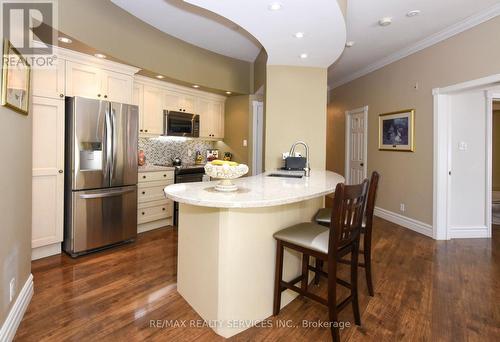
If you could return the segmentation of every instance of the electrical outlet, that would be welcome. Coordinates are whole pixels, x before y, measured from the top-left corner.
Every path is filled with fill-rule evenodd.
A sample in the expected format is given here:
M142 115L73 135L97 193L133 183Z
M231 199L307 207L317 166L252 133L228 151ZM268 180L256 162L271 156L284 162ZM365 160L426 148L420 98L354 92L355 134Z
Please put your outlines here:
M404 203L400 203L400 210L401 212L405 212L405 204Z
M14 300L15 292L15 278L12 278L9 285L9 302L12 302L13 298Z
M244 139L243 142L243 147L247 147L248 143L246 139Z

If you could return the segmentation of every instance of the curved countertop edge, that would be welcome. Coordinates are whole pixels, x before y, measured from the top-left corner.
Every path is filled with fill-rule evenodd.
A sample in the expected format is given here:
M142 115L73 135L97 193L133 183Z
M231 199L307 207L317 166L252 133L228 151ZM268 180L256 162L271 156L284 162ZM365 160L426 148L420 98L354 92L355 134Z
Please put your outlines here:
M266 199L247 200L243 202L233 201L229 199L224 199L220 200L214 199L201 199L187 198L174 193L168 192L168 187L174 187L179 184L170 185L164 188L164 193L166 197L180 203L196 206L226 209L262 208L291 204L300 202L328 195L333 193L337 184L345 182L344 177L331 171L323 170L322 172L338 178L335 184L332 184L331 188L329 188L306 195L299 194L295 197L276 198ZM258 175L239 179L242 180L247 180L250 178L264 178L271 173L284 172L282 171L271 171ZM213 182L195 183L181 183L184 185L200 187L200 184L214 184L218 181L211 181ZM220 195L238 195L233 193L214 193L215 196ZM314 172L318 172L318 170L313 170L309 179L314 177ZM307 179L303 178L297 181L304 181Z

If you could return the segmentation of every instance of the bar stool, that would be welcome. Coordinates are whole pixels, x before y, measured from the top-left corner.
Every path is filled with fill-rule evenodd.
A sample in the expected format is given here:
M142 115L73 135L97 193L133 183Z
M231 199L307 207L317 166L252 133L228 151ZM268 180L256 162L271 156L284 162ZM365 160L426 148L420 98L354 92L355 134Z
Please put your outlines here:
M368 291L370 296L374 296L374 291L372 278L371 261L372 228L376 195L380 176L378 172L374 171L371 176L370 184L368 194L365 213L362 226L361 232L363 235L363 247L360 251L364 259L364 263L360 262L358 265L365 268L365 273ZM326 227L330 226L332 214L332 208L324 208L319 210L314 218L315 222ZM322 260L316 260L316 267L322 270ZM314 280L315 284L319 284L319 273L317 273ZM341 263L345 263L349 264L349 261L345 260L341 260Z
M301 223L274 233L277 245L273 314L279 314L281 303L281 294L284 290L289 289L309 298L328 306L332 337L334 341L339 341L338 312L352 302L354 317L356 325L361 324L358 300L357 283L357 274L359 247L359 241L368 185L368 179L361 184L349 186L338 184L335 191L333 211L335 215L330 229L313 222ZM289 282L282 281L284 247L303 253L302 264L302 274ZM328 298L325 299L307 291L309 270L314 271L328 278ZM351 262L350 283L337 277L337 262L350 253ZM351 290L350 295L338 304L336 298L336 287L337 283ZM328 262L328 273L309 265L309 256ZM301 287L294 286L301 281Z

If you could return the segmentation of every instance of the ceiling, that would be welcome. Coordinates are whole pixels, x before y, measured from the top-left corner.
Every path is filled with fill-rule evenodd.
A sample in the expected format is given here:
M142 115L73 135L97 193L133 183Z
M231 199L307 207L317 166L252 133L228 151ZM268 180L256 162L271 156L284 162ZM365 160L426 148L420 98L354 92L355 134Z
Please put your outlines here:
M374 64L396 53L473 15L499 4L500 0L360 0L349 0L347 14L347 40L356 42L352 48L346 48L339 60L329 68L329 86L340 84L353 78L353 74L360 75L359 71L365 69L374 69ZM383 17L393 17L393 22L390 26L382 27L378 25L378 20ZM407 12L417 9L421 10L421 14L411 18L406 16Z
M284 65L318 67L328 67L339 57L344 48L346 36L345 21L337 0L316 0L312 1L300 0L284 0L279 2L271 0L249 0L245 1L227 0L185 0L185 1L203 8L220 15L239 25L256 38L266 50L268 57L267 65ZM282 5L281 10L271 10L271 5L277 3ZM299 31L305 35L300 39L294 35Z
M253 62L261 50L261 44L249 34L229 20L180 0L149 0L145 1L131 0L110 0L116 5L150 25L172 36L202 48L227 56L246 61Z

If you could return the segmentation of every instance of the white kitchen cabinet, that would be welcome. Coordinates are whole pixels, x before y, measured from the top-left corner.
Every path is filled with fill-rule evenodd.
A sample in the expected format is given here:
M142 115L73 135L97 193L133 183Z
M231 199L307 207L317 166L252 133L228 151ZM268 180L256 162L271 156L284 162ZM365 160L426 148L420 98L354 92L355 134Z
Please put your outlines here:
M199 98L198 101L198 112L200 116L200 137L208 138L213 139L220 139L224 138L224 103L218 100Z
M122 103L131 104L132 102L133 81L133 77L131 76L115 72L108 71L106 70L101 72L101 91L105 98L106 98L110 101Z
M102 69L97 66L79 63L72 61L66 61L66 92L67 96L78 96L106 100L123 103L132 103L133 80L133 76L120 73Z
M33 134L32 151L33 155L32 202L32 249L41 248L53 245L60 250L60 243L63 239L64 177L64 101L60 99L55 99L33 96L32 100Z
M169 199L165 198L163 190L166 186L174 183L174 170L161 171L139 172L138 177L138 209L137 213L138 223L138 233L158 228L167 226L172 224L173 212L173 201Z
M71 61L66 61L66 96L78 96L99 99L103 98L103 94L101 92L101 70L94 66L79 63Z
M164 96L164 103L165 109L175 111L190 113L196 113L196 97L192 95L173 91L169 90L166 90Z
M163 132L163 123L164 97L164 93L162 89L145 85L143 89L143 125L140 129L140 133L155 135L161 135Z
M132 104L136 105L138 106L139 118L139 132L142 133L144 129L143 130L144 114L143 106L144 100L144 85L136 83L134 83L133 88Z
M64 98L65 94L65 60L57 59L57 64L50 68L32 68L32 95L37 96L51 98Z

